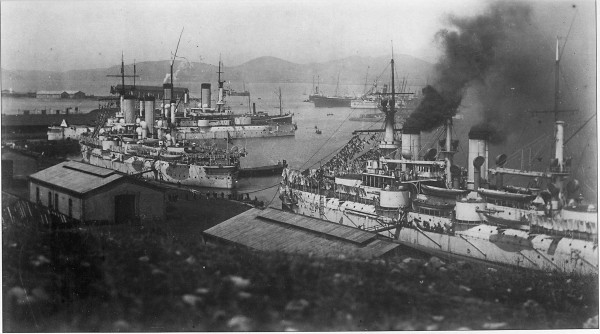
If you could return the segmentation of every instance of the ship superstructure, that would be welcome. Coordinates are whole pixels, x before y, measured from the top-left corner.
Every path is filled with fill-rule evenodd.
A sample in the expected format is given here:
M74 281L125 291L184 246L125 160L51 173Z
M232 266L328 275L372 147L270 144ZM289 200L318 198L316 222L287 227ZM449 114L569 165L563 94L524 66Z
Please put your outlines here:
M155 98L147 97L139 101L135 97L128 95L123 91L121 96L120 111L113 117L109 117L109 109L100 112L94 131L81 136L80 143L84 162L163 182L201 187L234 188L236 184L240 158L246 153L234 146L220 147L213 141L181 138L177 114L178 107L188 102L189 97L186 93L180 101L173 98L173 61L171 67L171 83L164 83L161 106L157 109ZM124 65L123 60L121 74L124 79Z
M444 257L465 259L533 269L598 274L597 211L595 207L569 197L572 193L567 192L565 181L568 175L567 161L563 156L562 121L555 121L555 157L550 167L543 172L520 171L504 168L505 156L496 158L497 168L488 168L488 134L484 131L472 131L469 135L468 165L466 169L453 164L459 143L452 138L452 118L446 121L444 138L439 141L439 146L423 152L419 129L404 128L399 131L394 128L395 101L393 70L391 99L382 101L381 106L385 116L385 127L382 140L374 147L365 150L364 146L374 142L376 135L361 137L364 133L358 134L333 158L318 169L303 171L284 170L280 191L283 207L293 212L375 232L408 246ZM537 178L538 187L515 187L502 184L502 174L516 174Z

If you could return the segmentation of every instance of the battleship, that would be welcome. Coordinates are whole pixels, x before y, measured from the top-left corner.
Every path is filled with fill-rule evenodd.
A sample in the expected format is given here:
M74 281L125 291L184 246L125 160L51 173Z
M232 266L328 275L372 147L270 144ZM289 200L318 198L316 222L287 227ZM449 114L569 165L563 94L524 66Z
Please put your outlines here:
M283 171L279 191L283 209L299 214L378 233L382 238L388 238L408 247L446 258L467 260L503 266L584 274L598 274L598 261L597 208L576 196L577 182L570 175L572 170L569 159L564 157L564 123L555 116L554 133L554 157L546 170L538 172L505 168L506 155L497 156L493 169L488 167L488 132L476 129L469 132L467 169L459 167L453 161L459 147L458 140L452 138L452 117L444 121L445 138L438 142L438 147L429 149L423 156L420 129L406 127L395 129L394 61L392 56L392 98L381 100L381 109L385 116L385 127L382 140L377 142L377 136L367 131L357 131L350 141L331 159L319 168L302 171L287 169ZM534 178L533 186L521 187L504 184L504 175L516 175L527 178ZM489 182L492 175L495 182Z
M180 100L173 100L173 65L177 52L177 48L171 63L170 83L164 84L163 102L160 109L155 109L155 100L152 96L141 99L136 109L136 97L127 94L122 89L120 99L120 111L111 117L109 109L105 109L99 115L93 131L82 134L79 141L84 162L118 171L124 173L158 181L180 185L232 189L236 186L241 157L245 156L245 151L235 146L229 147L229 140L226 140L226 148L221 148L215 141L199 140L207 138L185 138L184 122L188 121L185 108L183 118L177 118L177 109L182 103L187 104L189 100L188 94L184 94ZM122 57L121 70L122 87L124 88L124 62ZM219 76L219 96L223 96L222 82ZM201 134L202 127L190 124L187 129L197 128ZM219 98L218 111L222 106L222 99ZM216 131L210 139L219 138Z
M219 61L218 93L216 107L211 106L211 86L208 82L201 84L201 102L195 107L186 108L180 117L174 116L176 112L171 115L171 122L177 129L175 136L179 140L228 139L294 136L297 126L293 122L293 115L289 112L284 114L281 99L281 89L279 93L280 106L278 115L270 115L264 112L257 112L254 103L252 113L237 115L225 106L225 96L221 76L221 62Z

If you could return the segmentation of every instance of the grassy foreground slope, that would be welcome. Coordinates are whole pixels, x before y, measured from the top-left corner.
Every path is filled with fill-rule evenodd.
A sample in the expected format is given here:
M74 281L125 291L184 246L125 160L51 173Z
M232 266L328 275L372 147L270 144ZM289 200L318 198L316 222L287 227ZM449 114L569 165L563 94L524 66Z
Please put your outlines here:
M492 268L461 262L446 263L436 258L425 259L396 257L384 260L356 261L349 259L321 259L298 255L268 254L231 246L207 244L197 235L184 237L181 219L160 228L122 226L52 231L26 226L3 226L3 331L61 332L66 331L181 331L386 330L525 329L598 327L598 278Z

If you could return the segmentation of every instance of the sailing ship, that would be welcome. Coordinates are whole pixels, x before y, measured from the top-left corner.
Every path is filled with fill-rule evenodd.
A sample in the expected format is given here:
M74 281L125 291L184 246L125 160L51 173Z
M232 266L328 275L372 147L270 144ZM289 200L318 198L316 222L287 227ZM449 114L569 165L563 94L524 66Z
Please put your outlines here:
M457 150L459 141L452 139L452 119L445 120L445 140L421 157L421 138L419 129L402 128L400 138L396 138L394 120L395 106L393 58L392 61L392 92L390 101L382 100L382 110L385 115L385 126L383 138L375 147L365 150L365 146L375 142L376 136L364 131L358 132L338 154L318 169L300 171L285 169L282 175L280 194L283 209L300 214L371 231L409 247L447 258L464 259L487 263L539 270L594 274L598 274L598 255L597 210L595 206L574 198L566 180L571 170L563 154L563 121L555 120L555 154L550 167L544 172L519 171L502 167L506 160L501 154L496 160L497 168L487 168L489 132L472 130L469 134L469 165L467 171L453 164L453 157ZM505 174L545 179L548 191L538 187L524 187L504 186L502 182ZM496 186L490 187L488 174L496 176Z

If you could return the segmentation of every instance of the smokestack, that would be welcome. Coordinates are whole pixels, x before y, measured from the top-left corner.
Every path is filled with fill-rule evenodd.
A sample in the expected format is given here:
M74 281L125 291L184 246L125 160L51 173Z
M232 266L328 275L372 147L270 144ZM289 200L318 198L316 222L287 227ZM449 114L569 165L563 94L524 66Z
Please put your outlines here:
M481 166L480 173L480 177L482 182L487 183L488 168L487 164L488 156L488 147L487 143L489 136L489 131L480 131L472 129L469 133L469 142L468 161L474 161L476 158L481 156L484 160L485 164ZM473 190L475 181L474 169L470 168L468 172L467 189Z
M163 84L163 100L169 100L169 102L172 98L172 95L173 87L171 84L167 83Z
M175 100L171 100L171 123L174 124L175 124L176 120L175 118L176 114L176 102Z
M252 112L255 116L256 112L256 107L255 103L252 104L253 112Z
M557 160L559 172L563 172L564 170L564 121L556 121L555 155L555 159Z
M473 161L474 181L473 190L476 191L480 188L481 174L481 168L484 163L487 160L481 156L477 156Z
M135 123L136 114L135 111L135 99L132 97L125 97L124 100L123 110L124 114L125 123Z
M139 101L139 116L142 117L144 116L144 106L145 108L144 102L144 98L142 97Z
M206 108L211 108L211 84L209 83L202 83L201 86L201 106L203 109Z
M147 97L145 100L145 120L147 125L148 131L150 135L154 134L154 116L155 102L154 97Z
M421 143L420 132L418 128L410 127L404 127L402 131L401 138L401 154L405 159L409 159L418 160L421 147Z

